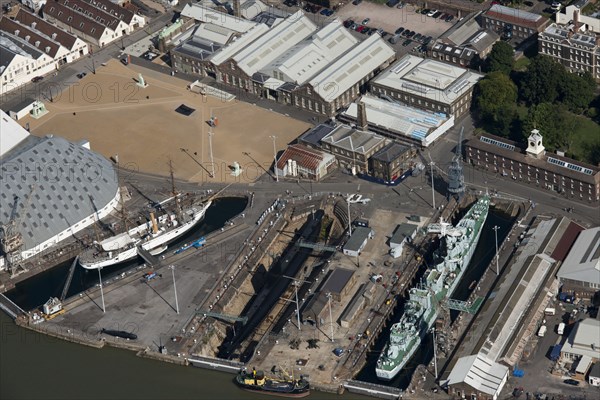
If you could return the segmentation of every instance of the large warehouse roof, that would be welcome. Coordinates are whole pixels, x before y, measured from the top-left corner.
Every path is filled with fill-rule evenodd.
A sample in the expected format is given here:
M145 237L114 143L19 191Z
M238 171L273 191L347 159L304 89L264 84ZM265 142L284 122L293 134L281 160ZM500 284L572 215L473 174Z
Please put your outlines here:
M267 32L238 53L233 58L237 64L247 75L251 76L266 66L278 57L316 31L317 27L313 22L300 11L298 11L280 23L274 26Z
M483 76L460 67L434 60L419 57L407 54L375 79L372 83L398 91L412 94L445 104L450 104L465 92L470 91L473 87Z
M596 285L600 285L600 226L582 231L577 238L572 248L557 274L558 277L577 281L592 283Z
M0 110L0 157L9 151L23 140L29 136L29 133L19 125L16 121L11 118L2 110Z
M226 46L219 51L212 57L211 62L217 66L230 59L236 54L245 48L269 30L268 26L264 24L257 24L240 37L236 38Z
M478 354L460 358L453 369L446 384L451 385L464 383L482 392L495 397L499 394L503 387L508 373L508 367L497 363L480 354Z
M111 163L102 156L83 147L58 137L49 136L42 138L30 136L29 140L13 150L1 160L0 169L3 177L0 194L0 223L3 224L9 221L16 200L20 222L17 228L22 233L25 245L23 250L28 250L50 239L103 208L116 197L118 186L115 172ZM24 203L30 194L28 207L24 209Z
M340 96L355 84L360 81L395 55L395 51L383 40L379 34L374 34L354 47L316 76L309 83L324 101L331 102Z
M215 10L199 4L187 4L181 12L181 16L191 18L200 22L210 23L219 26L241 33L246 32L258 23L250 21L224 13Z
M358 41L348 30L344 28L340 21L336 19L315 33L311 38L296 45L282 54L261 71L273 77L284 81L293 82L297 84L303 84L319 72L334 60L346 52L355 45Z

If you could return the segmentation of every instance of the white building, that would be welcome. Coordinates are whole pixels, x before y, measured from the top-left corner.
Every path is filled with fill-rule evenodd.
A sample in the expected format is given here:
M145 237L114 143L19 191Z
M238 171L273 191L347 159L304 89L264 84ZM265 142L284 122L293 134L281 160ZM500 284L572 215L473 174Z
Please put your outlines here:
M68 238L112 212L118 205L119 198L118 181L112 164L102 156L89 150L86 144L78 144L50 135L43 138L32 136L5 113L0 110L0 129L2 136L0 151L0 168L3 177L2 188L0 192L0 226L10 221L15 204L19 207L16 213L17 228L23 237L24 245L19 251L23 259L29 258ZM0 268L6 268L6 260L2 257Z
M55 70L56 66L55 60L44 52L15 35L6 32L0 31L0 95L6 93L31 81L33 77L46 74Z
M572 331L567 340L564 344L561 351L561 360L577 361L586 355L593 362L600 361L600 320L591 318L587 318L578 322Z
M187 4L186 5L181 12L181 17L189 19L193 19L197 22L209 23L229 29L239 33L244 33L248 31L253 27L257 25L257 23L218 11L204 5L199 4Z
M509 372L508 367L493 361L481 354L477 354L460 358L455 365L451 372L445 385L451 386L455 389L454 394L460 398L463 398L474 389L478 392L486 395L493 399L497 399L508 378Z
M57 68L61 65L72 62L88 54L88 46L84 41L35 15L20 8L14 19L4 17L0 21L0 30L17 36L43 52L54 60Z
M146 25L145 18L108 0L57 0L46 4L43 8L44 18L60 27L73 33L90 43L102 47L131 33L135 30Z
M21 3L25 6L34 11L37 12L41 9L42 6L46 4L46 0L21 0Z

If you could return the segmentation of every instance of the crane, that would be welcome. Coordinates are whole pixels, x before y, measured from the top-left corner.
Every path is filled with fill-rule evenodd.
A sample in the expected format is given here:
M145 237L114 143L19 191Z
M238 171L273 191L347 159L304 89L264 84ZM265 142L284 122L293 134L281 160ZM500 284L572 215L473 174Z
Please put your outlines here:
M35 185L31 185L30 190L22 205L22 211L18 211L19 196L15 195L10 218L8 222L0 226L0 249L5 253L8 268L13 276L14 276L19 268L24 269L22 263L22 256L20 251L24 244L23 236L21 232L18 228L24 215L25 215L29 207L30 200L35 189Z

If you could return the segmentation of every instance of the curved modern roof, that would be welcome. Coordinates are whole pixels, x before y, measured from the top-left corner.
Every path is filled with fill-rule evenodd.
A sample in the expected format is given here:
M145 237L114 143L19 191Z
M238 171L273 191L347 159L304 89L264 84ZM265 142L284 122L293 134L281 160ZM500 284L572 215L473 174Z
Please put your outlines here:
M42 138L31 136L28 140L16 147L0 161L1 178L0 185L0 224L8 223L17 197L17 218L20 218L18 228L22 234L25 242L24 250L28 250L44 242L105 207L117 195L118 183L116 173L111 163L104 157L82 146L58 137L49 136ZM31 196L26 210L23 205L31 192Z

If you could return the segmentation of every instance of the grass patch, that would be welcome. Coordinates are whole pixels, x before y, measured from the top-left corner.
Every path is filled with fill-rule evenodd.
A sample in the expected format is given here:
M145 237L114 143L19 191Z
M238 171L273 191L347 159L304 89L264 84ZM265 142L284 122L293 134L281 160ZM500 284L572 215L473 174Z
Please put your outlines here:
M530 63L532 61L528 58L529 57L523 56L521 57L515 61L513 68L513 70L518 71L524 71Z
M600 144L600 125L588 118L583 116L577 116L577 122L571 137L569 151L575 158L590 163L594 162L588 158L591 156L590 151L591 148Z

